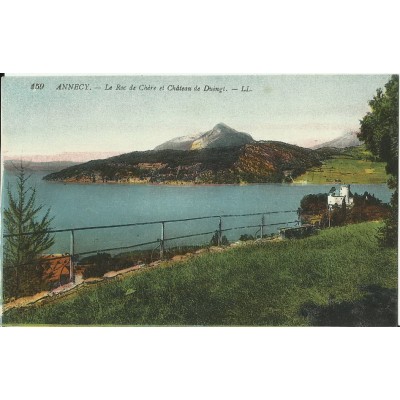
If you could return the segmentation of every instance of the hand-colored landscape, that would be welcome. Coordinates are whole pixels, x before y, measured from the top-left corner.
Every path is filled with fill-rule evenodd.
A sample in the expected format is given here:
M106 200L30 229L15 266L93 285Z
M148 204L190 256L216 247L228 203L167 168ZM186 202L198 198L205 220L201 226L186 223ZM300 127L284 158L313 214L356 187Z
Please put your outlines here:
M63 123L52 127L51 137L67 145L61 126L69 126L78 142L92 135L95 144L90 151L110 150L106 159L39 159L31 166L8 159L4 214L3 283L4 308L3 321L6 325L298 326L395 326L397 322L398 166L398 75L393 75L368 103L370 111L356 116L354 110L365 110L365 87L380 77L333 77L269 78L275 89L272 94L261 89L269 77L259 77L255 82L262 83L252 101L246 102L227 95L236 88L224 90L225 100L219 103L227 112L241 127L240 131L221 123L206 131L192 133L186 113L190 108L207 113L207 103L188 90L183 115L174 96L160 108L155 106L161 97L135 97L135 115L129 102L118 97L103 104L100 95L101 86L75 109L86 109L79 125L70 125L71 115L58 108ZM17 148L26 148L15 131L12 115L22 120L20 100L30 109L30 97L25 94L11 106L6 125ZM145 143L155 128L165 141L149 150L134 151L132 143L140 137ZM108 136L109 144L118 141L125 152L115 154L98 140L103 129L120 132L120 139ZM42 114L34 112L41 132L48 130L47 103L39 105ZM313 147L301 147L298 140L310 130L319 133L326 141L308 138ZM258 134L258 140L242 130L246 125L236 118L240 108L242 117ZM168 118L177 111L175 122L157 124L152 118L164 120L168 104ZM29 129L21 136L34 146ZM342 136L332 139L331 130L342 130ZM103 119L112 106L116 117ZM177 128L182 136L167 136ZM359 130L343 128L359 123ZM137 135L126 136L135 125ZM85 126L92 133L85 135L80 127Z

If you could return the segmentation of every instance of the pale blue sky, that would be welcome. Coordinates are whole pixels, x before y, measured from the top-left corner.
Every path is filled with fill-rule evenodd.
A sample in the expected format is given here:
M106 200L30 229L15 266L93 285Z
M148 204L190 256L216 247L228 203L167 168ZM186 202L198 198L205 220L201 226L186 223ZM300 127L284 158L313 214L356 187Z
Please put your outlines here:
M161 143L174 137L207 131L219 122L223 122L235 129L249 133L257 140L278 140L306 146L333 138L359 127L359 121L368 110L368 101L389 79L390 75L308 75L271 75L267 76L171 76L83 77L5 77L2 86L2 125L3 153L8 156L17 156L82 151L98 152L107 151L125 152L151 149ZM155 91L104 91L105 84L112 85L114 90L117 84L138 86L142 84L157 86ZM88 83L91 89L87 91L57 91L56 86L64 83ZM158 87L171 84L201 88L200 92L160 91ZM227 88L223 93L202 91L205 85ZM31 90L31 83L44 83L44 90ZM239 92L242 86L249 86L252 91L247 93Z

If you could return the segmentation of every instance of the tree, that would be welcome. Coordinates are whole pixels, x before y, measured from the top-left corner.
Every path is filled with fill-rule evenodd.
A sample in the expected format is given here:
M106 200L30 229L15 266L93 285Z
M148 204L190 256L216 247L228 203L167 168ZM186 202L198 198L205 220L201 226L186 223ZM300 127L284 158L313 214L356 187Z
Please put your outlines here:
M398 224L398 146L399 124L398 118L399 108L399 76L394 74L385 86L385 92L378 88L377 93L369 103L371 110L360 122L361 129L358 137L365 143L368 150L380 160L386 163L386 172L391 176L388 181L389 188L395 189L391 199L391 211L389 216L385 221L385 227L380 231L381 240L384 245L397 246Z
M219 231L215 231L215 232L211 240L210 241L210 245L213 246L218 246L219 244L219 239L218 241L219 235ZM225 235L223 235L221 239L221 245L225 246L230 244L229 243L229 242Z
M26 175L23 165L17 168L18 171L15 194L14 195L9 184L7 190L9 206L4 212L4 224L6 232L6 239L4 245L4 291L5 297L17 297L28 292L32 291L32 285L30 281L33 275L38 269L38 264L40 264L40 255L54 244L54 235L44 232L50 229L53 218L49 218L50 208L43 214L43 205L36 206L36 189L27 185L30 177ZM23 235L26 233L31 233L28 235ZM22 285L24 290L20 290Z

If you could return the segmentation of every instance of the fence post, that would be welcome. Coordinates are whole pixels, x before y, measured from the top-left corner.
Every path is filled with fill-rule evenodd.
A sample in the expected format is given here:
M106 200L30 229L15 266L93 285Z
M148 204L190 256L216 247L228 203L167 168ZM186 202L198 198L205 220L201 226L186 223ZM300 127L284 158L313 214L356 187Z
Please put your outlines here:
M265 216L263 213L261 223L261 239L263 239L264 235L264 230L265 220Z
M330 229L331 225L331 207L332 206L328 205L328 226Z
M222 217L219 217L219 221L218 234L218 246L221 246L222 244Z
M165 232L165 222L162 222L161 225L161 231L160 248L160 259L161 261L164 257L164 250Z
M74 230L71 230L70 243L70 274L69 278L70 282L75 282L74 267L74 261L75 256L74 252L75 252L74 246L75 248L74 237Z

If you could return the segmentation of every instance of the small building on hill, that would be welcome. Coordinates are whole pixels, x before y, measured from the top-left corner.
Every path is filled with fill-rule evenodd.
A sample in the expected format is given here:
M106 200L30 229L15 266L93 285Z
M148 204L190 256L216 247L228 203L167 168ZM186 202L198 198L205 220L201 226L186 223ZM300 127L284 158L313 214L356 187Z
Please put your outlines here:
M328 207L331 206L337 205L341 206L343 203L343 199L345 202L346 206L349 206L348 207L353 205L353 199L354 201L352 194L350 190L350 185L346 184L348 185L341 185L339 191L334 187L331 188L328 195Z

